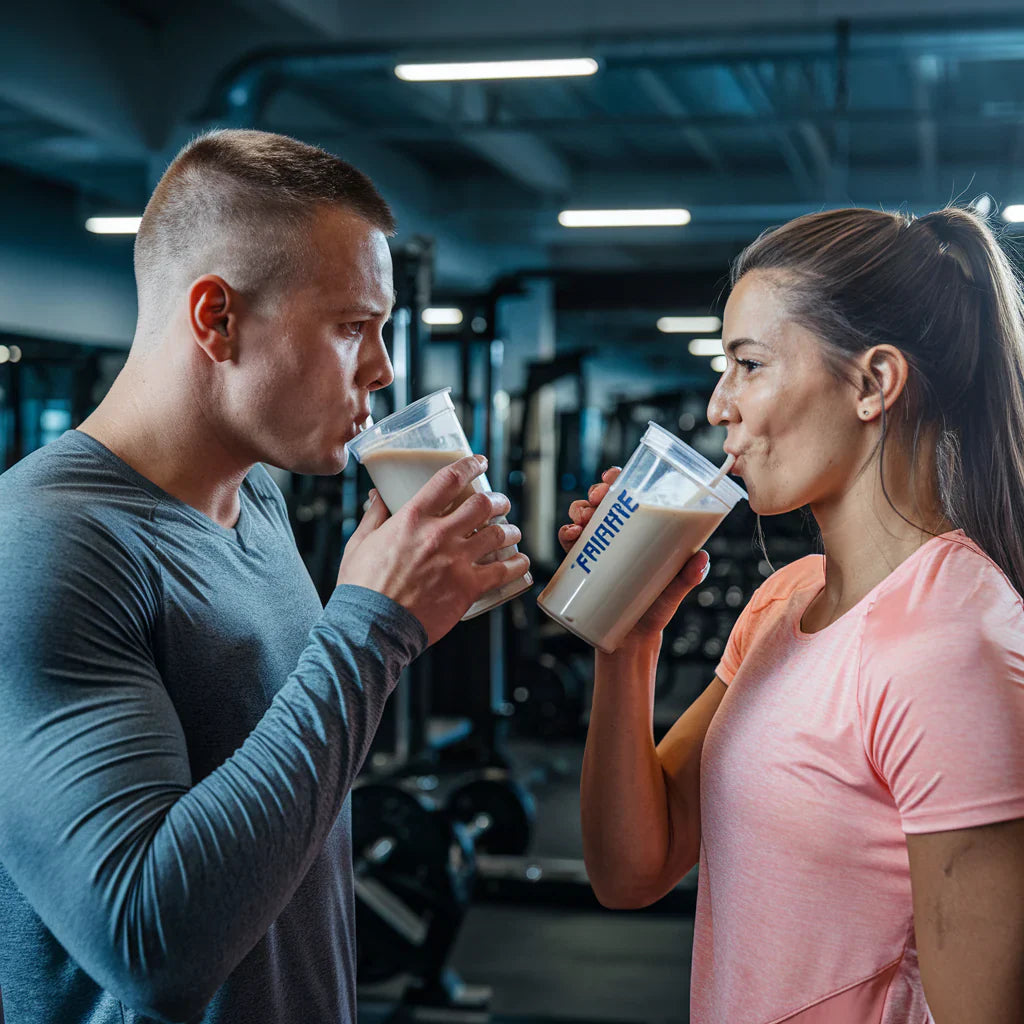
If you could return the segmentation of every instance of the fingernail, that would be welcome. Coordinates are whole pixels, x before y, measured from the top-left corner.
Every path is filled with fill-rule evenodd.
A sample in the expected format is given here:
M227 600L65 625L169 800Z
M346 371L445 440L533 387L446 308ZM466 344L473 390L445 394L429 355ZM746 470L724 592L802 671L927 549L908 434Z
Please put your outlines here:
M488 464L488 461L486 457L482 455L475 455L478 462L482 467L486 468Z
M700 581L703 582L706 578L709 572L710 568L710 559L709 557L701 573Z

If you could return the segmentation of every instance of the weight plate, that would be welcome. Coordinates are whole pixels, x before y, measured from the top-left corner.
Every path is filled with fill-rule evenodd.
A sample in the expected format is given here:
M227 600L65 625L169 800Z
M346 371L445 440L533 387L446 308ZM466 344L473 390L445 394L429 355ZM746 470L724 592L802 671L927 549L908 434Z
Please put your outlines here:
M490 819L490 827L473 839L477 851L497 855L522 855L530 846L535 810L534 802L529 792L508 773L500 769L488 769L456 787L450 794L445 806L450 818L468 827L482 815Z
M377 783L358 786L352 790L352 823L357 919L357 974L360 984L373 984L386 981L403 972L418 976L437 958L439 942L451 943L468 906L475 877L474 849L457 835L448 816L436 810L430 799L395 786Z

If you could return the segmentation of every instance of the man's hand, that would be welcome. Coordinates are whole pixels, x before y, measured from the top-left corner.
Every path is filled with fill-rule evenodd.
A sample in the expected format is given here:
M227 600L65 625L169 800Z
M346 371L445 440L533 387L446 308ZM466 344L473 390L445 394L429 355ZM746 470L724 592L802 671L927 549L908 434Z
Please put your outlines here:
M706 552L701 551L693 555L639 621L627 638L640 640L658 638L674 615L684 597L705 578L710 559ZM561 546L568 552L576 542L622 470L613 466L602 474L602 482L591 486L587 499L572 502L569 509L570 523L561 527L558 536Z
M503 494L477 492L445 515L467 486L486 469L486 460L473 455L443 468L392 517L376 491L371 492L371 505L345 548L337 583L359 585L384 594L416 616L425 628L430 645L437 641L455 625L474 602L490 590L523 577L529 568L529 559L521 552L506 560L479 564L483 558L520 541L521 533L514 525L487 525L490 519L507 514L512 506Z

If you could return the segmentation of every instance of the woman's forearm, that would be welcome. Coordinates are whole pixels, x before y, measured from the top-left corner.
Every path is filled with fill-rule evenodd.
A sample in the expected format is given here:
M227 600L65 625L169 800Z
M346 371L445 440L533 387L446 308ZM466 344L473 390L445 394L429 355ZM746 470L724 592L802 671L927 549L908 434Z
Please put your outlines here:
M631 641L613 655L596 653L594 693L581 780L581 813L585 859L590 881L599 899L607 905L630 906L642 904L647 894L655 888L666 861L669 847L669 816L665 780L655 747L652 724L656 667L661 640Z

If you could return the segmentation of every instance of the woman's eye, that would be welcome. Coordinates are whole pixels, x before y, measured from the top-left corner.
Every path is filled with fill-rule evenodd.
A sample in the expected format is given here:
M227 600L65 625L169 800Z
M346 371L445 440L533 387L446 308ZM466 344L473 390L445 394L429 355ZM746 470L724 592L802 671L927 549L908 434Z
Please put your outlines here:
M753 360L741 359L736 360L737 365L742 366L747 373L751 372L755 369L763 365Z

